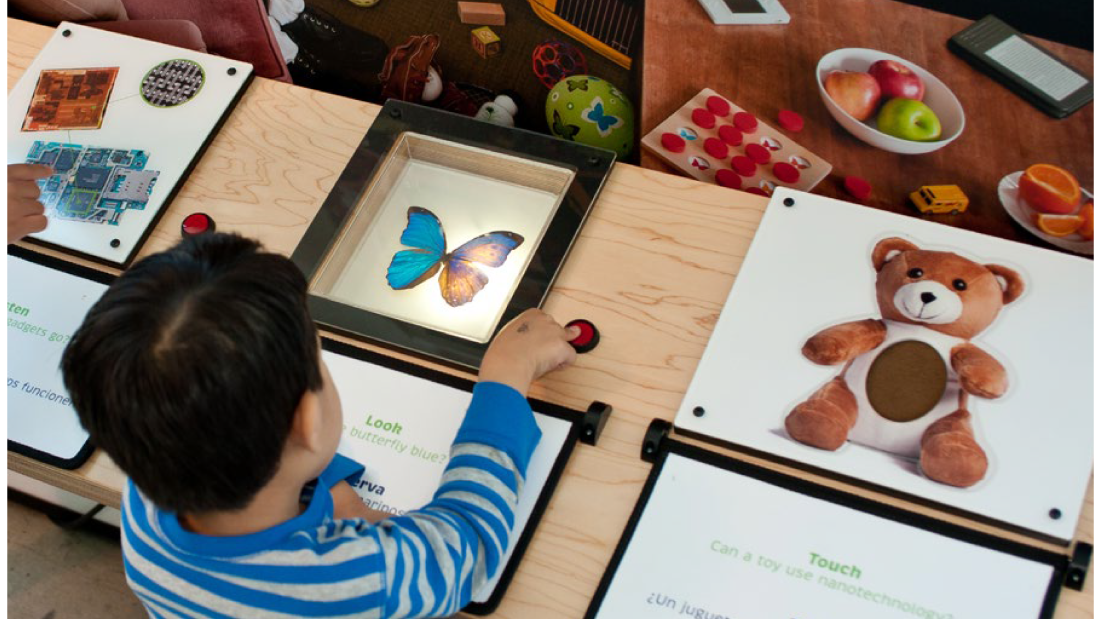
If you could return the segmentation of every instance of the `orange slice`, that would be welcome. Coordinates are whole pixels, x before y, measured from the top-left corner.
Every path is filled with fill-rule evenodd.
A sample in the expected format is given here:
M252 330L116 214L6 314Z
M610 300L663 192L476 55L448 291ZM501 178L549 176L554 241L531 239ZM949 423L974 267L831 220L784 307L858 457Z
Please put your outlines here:
M1081 190L1078 182L1072 174L1062 168L1049 164L1036 164L1027 168L1019 181L1020 196L1033 208L1041 213L1068 214L1075 210L1081 199Z
M1076 231L1086 240L1093 240L1093 202L1089 200L1081 209L1078 214L1083 220L1083 225Z
M1037 216L1037 226L1044 232L1056 237L1063 237L1077 231L1084 225L1085 221L1083 217L1076 215L1057 215L1044 213Z

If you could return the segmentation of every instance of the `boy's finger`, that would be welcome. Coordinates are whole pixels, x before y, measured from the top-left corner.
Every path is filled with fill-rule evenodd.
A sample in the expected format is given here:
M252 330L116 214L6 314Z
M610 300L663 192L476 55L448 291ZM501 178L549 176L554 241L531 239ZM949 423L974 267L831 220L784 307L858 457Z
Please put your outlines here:
M48 177L53 174L53 169L49 166L41 164L14 164L8 166L8 178L9 182L19 180L36 180Z
M41 191L37 183L30 181L18 181L9 184L8 188L9 198L24 198L33 200L37 200L41 196Z
M582 332L580 327L576 325L564 328L565 339L570 342L580 336Z

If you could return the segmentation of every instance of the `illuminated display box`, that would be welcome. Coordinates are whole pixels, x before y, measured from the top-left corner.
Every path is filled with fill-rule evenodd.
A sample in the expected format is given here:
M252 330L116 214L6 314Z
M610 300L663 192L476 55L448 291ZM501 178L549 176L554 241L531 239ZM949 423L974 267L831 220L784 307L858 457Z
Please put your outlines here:
M523 310L541 305L613 163L612 152L392 100L385 105L292 257L310 280L310 309L319 323L334 330L464 366L475 368L495 332Z

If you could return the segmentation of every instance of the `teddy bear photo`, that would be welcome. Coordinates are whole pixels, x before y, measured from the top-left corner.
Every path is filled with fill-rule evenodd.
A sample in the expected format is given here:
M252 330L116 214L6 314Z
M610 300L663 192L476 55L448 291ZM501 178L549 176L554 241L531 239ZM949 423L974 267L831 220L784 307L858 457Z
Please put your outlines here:
M896 236L876 243L870 261L877 274L875 288L880 316L833 325L809 337L802 349L803 357L816 364L840 367L839 374L790 411L785 420L786 433L799 443L834 452L848 441L918 461L923 474L936 482L962 488L972 487L986 476L989 458L975 437L970 410L970 397L997 399L1008 390L1008 374L1002 362L974 342L1026 288L1018 272L997 264L981 264L951 252L927 250Z

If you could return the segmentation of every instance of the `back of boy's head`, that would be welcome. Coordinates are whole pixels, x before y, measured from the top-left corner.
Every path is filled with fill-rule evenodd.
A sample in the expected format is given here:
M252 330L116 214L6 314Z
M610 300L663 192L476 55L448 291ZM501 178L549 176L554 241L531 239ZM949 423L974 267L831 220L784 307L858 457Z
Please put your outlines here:
M258 243L238 236L218 233L191 238L167 251L144 258L119 277L90 311L63 354L62 367L65 383L81 421L96 445L108 453L144 494L160 508L180 513L241 509L275 474L301 396L322 386L315 329L307 308L306 279L286 257L262 251Z

